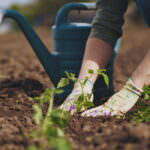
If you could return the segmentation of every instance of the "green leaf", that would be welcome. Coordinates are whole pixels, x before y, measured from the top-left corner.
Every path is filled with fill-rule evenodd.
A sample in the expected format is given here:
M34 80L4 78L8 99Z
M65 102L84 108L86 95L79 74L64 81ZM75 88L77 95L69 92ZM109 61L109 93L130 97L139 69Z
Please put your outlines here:
M49 140L54 137L56 138L58 135L57 131L57 127L50 126L46 128L45 133L45 137L46 135Z
M41 109L40 105L36 104L32 106L34 107L33 108L35 112L34 117L35 123L39 125L43 119L42 108Z
M102 72L106 72L108 70L104 69L98 69L97 72L101 74Z
M77 112L81 112L83 109L87 109L93 107L94 106L93 102L90 102L89 99L91 99L92 94L89 94L85 95L81 94L78 98L78 99L74 101L75 106L76 104Z
M54 143L53 141L53 145L52 145L54 149L61 150L72 150L72 147L69 141L63 138L59 138L55 140L57 141Z
M78 97L77 102L79 103L84 101L85 99L85 95L82 94Z
M94 107L94 106L93 102L88 102L90 101L86 102L85 101L84 106L86 106L86 108Z
M74 81L72 82L76 82L77 81L77 77L76 79L75 74L66 72L65 73L68 79Z
M37 128L35 131L34 129L30 135L30 137L34 138L32 139L37 139L39 136L39 130Z
M45 90L41 95L41 96L33 98L35 99L33 100L40 102L40 104L42 104L48 102L50 98L54 96L55 90L55 88L50 88L52 89L48 88L46 89Z
M150 96L147 94L144 95L144 100L149 100L150 98Z
M62 89L56 89L55 92L55 94L60 94L64 93L64 90Z
M66 128L67 124L68 124L68 120L70 116L69 112L66 112L65 110L65 112L59 109L56 109L52 111L51 118L52 122L57 125L61 128Z
M63 130L59 128L57 128L57 135L60 137L64 137L65 135Z
M62 78L59 82L57 86L57 88L62 88L68 85L69 85L69 79L65 78Z
M107 74L103 73L101 75L103 76L106 86L109 87L109 78Z
M28 150L40 150L40 149L33 145L29 146Z
M132 118L131 119L138 123L145 122L150 122L150 114L149 116L150 112L150 103L146 101L142 100L140 100L139 102L138 100L137 106L137 110L132 114Z
M144 86L144 91L149 91L150 93L150 86Z
M84 103L83 102L79 102L79 104L78 102L76 106L77 112L81 112L82 108L84 108Z
M150 100L150 86L144 86L144 91L143 95L145 100Z
M94 70L90 69L88 71L89 74L94 74Z

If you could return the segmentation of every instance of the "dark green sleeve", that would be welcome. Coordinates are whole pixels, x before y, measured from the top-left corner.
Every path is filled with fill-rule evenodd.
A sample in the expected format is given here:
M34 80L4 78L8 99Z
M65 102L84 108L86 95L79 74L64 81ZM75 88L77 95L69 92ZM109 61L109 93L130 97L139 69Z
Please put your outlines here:
M124 22L124 14L127 8L128 4L128 0L97 0L97 9L95 18L93 20L91 33L89 37L96 37L101 39L105 41L111 45L113 48L115 44L117 39L121 36L122 32L122 26Z

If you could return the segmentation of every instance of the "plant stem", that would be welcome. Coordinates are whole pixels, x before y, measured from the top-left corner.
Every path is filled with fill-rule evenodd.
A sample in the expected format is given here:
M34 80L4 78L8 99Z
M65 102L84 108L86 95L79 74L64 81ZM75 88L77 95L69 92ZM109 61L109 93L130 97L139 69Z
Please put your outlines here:
M46 117L47 118L48 116L49 118L53 109L54 97L54 93L52 92L49 100L49 104L48 111Z
M54 93L52 92L49 100L49 104L48 111L47 111L45 119L43 125L43 131L47 130L46 129L47 123L48 120L51 115L53 109L54 97Z
M84 97L84 87L81 81L79 81L79 82L81 86L82 93L83 99Z

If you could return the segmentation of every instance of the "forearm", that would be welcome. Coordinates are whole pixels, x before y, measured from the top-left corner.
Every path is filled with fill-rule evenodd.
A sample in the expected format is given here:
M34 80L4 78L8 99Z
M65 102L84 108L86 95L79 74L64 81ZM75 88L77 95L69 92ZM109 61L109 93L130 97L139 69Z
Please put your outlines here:
M97 75L92 75L91 78L88 72L89 69L91 69L95 71L98 69L103 68L105 68L112 54L113 50L114 49L110 46L111 45L107 43L102 40L98 39L100 38L95 38L93 37L88 39L86 47L85 52L81 69L79 76L80 79L83 79L88 76L93 83L96 81L97 77Z
M86 46L85 53L80 73L79 78L82 79L86 77L87 76L89 76L88 71L90 69L96 70L100 68L104 68L107 64L111 55L117 39L121 36L122 32L121 28L124 22L123 16L125 11L126 11L128 3L128 0L101 0L97 0L97 8L96 15L93 20L92 25L92 29ZM93 83L97 80L97 75L93 75L90 79Z

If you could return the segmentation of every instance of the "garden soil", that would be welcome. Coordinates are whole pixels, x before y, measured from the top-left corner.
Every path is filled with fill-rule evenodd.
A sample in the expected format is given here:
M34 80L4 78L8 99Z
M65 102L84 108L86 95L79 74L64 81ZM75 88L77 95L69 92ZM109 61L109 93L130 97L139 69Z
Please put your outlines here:
M45 88L51 86L51 83L48 77L32 50L30 46L24 37L21 32L13 32L0 36L0 75L5 76L0 82L0 150L26 150L31 141L27 137L35 126L32 118L33 112L32 106L34 102L31 97L40 95ZM70 140L73 144L73 149L76 150L150 150L150 123L142 123L138 124L128 119L124 120L119 120L108 118L83 118L79 116L73 116L70 120L66 132ZM116 60L114 78L114 82L116 91L120 89L137 66L144 56L150 47L150 30L144 25L137 25L128 22L124 27L124 34L122 40L121 48ZM52 40L50 36L49 28L41 28L37 30L42 40L44 41L48 48L52 49Z

